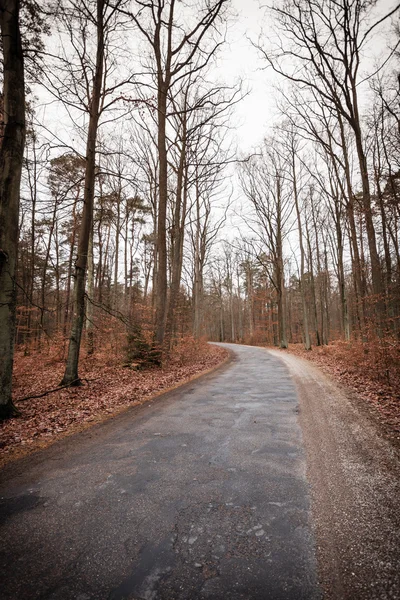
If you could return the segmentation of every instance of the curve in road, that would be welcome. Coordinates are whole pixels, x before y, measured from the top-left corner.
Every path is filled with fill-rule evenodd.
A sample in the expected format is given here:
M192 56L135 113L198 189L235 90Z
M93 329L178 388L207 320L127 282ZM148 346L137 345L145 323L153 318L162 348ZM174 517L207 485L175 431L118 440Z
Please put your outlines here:
M160 401L126 413L93 429L57 443L50 448L5 469L0 490L2 521L0 559L3 599L87 600L92 599L222 599L319 599L313 538L310 526L310 502L301 432L297 419L298 404L295 387L282 361L260 349L236 346L232 362L218 371L168 394Z
M398 452L379 433L373 423L334 383L306 361L281 353L253 347L226 345L233 352L233 360L215 372L82 433L69 437L34 455L11 464L2 471L0 487L0 575L2 600L242 600L293 600L326 598L337 600L400 599L400 473Z

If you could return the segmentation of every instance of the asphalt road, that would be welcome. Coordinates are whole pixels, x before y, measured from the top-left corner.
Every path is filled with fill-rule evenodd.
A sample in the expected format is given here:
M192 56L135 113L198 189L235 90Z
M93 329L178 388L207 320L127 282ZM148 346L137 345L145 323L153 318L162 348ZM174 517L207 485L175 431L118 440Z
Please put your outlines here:
M34 455L7 466L0 475L0 596L2 600L190 600L198 599L296 600L326 598L400 598L396 580L396 549L391 545L392 566L381 565L385 575L378 577L375 569L384 555L385 539L376 548L379 532L374 530L367 541L374 549L374 557L364 570L371 581L358 585L358 575L348 573L347 558L357 554L343 541L326 542L325 537L336 537L342 509L346 511L352 502L331 504L324 493L326 463L312 458L323 451L323 429L333 424L325 422L317 435L309 423L308 412L318 411L302 388L301 374L276 355L259 348L233 345L234 359L219 370L136 409L132 409L92 429L63 440ZM384 530L397 524L394 504L384 509ZM358 517L350 512L345 525L346 533ZM306 386L308 394L317 383L310 380ZM317 381L321 401L325 389ZM338 513L332 521L331 509Z

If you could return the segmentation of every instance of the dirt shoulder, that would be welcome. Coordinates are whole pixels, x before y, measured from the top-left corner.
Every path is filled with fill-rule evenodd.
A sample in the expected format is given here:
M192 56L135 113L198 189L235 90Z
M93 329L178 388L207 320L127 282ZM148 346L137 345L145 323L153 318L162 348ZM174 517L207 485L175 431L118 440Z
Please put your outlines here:
M398 502L400 495L400 453L390 440L381 435L380 429L361 406L328 376L308 361L289 353L271 350L272 354L279 356L287 366L296 384L299 398L299 418L302 429L307 459L307 476L311 484L313 521L315 530L320 578L327 600L361 600L375 598L382 600L400 598L400 512Z
M376 345L364 345L357 343L336 342L324 347L315 347L310 351L306 351L302 344L290 345L289 352L316 365L325 373L333 378L362 410L364 410L375 423L379 424L381 432L396 445L400 446L400 385L399 348L394 345L390 347L390 352Z
M188 348L185 355L177 356L165 369L155 368L138 371L120 365L115 359L97 355L82 360L80 372L84 385L80 387L66 388L35 399L17 400L27 396L36 395L57 387L62 377L65 362L56 353L25 356L21 353L16 355L14 372L15 376L14 391L15 403L22 415L0 424L0 467L13 460L45 447L62 438L85 429L116 415L130 407L139 405L171 389L212 370L228 360L229 354L225 349L203 343L194 348Z

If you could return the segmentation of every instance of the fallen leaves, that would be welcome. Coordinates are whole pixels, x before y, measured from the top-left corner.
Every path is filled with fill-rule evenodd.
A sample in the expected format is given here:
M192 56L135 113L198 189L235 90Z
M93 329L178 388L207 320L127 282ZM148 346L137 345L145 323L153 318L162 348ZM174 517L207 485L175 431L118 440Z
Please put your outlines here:
M396 436L400 437L400 344L385 346L384 339L382 342L376 341L370 343L352 342L333 342L327 346L315 347L310 351L306 351L301 344L290 345L289 350L292 353L312 361L328 374L354 392L370 406L378 417L380 422L389 428Z
M57 387L62 378L65 362L58 356L49 357L38 352L26 357L22 352L17 352L15 359L14 376L14 392L15 402L21 413L19 417L3 422L0 427L0 445L1 451L0 466L12 459L47 445L60 438L85 428L123 410L128 407L140 404L157 394L208 370L222 362L228 356L225 349L203 343L196 343L196 351L183 353L178 350L165 368L154 368L140 371L124 368L117 359L113 360L106 356L98 355L81 360L80 374L85 382L83 386L60 389L42 397L21 401L17 400L33 395L37 395Z

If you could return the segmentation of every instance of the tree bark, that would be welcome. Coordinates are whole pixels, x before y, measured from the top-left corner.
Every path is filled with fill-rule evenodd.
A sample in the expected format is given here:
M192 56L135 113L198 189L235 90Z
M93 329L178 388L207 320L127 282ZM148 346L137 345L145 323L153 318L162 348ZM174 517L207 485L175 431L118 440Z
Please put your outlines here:
M297 220L300 251L300 291L302 303L303 319L304 345L306 350L311 350L311 343L309 331L308 314L308 310L305 291L304 271L305 261L305 254L303 240L302 226L297 185L297 179L295 159L294 141L292 141L291 150L291 158L293 190Z
M156 311L155 322L155 341L161 352L163 349L168 309L167 298L167 257L166 224L168 196L168 166L166 130L167 114L167 96L171 80L172 40L172 30L175 0L171 0L167 25L168 31L168 40L165 63L163 66L161 39L162 13L163 7L160 3L158 11L158 20L154 34L154 49L157 66L157 113L158 121L157 144L159 167L158 213L157 228L157 263L155 307Z
M96 145L99 116L100 99L103 80L104 54L104 0L97 0L97 37L96 68L93 81L92 98L91 97L86 154L86 164L84 190L84 204L78 244L78 254L75 267L74 303L73 316L66 367L61 385L79 383L78 368L82 332L85 313L85 281L90 232L92 226L94 194Z
M65 339L67 332L67 328L69 317L70 294L71 290L72 269L73 265L73 258L75 245L77 225L76 222L76 209L77 203L79 196L80 191L78 187L78 192L77 192L73 207L72 216L72 229L70 237L70 243L68 263L68 267L66 283L66 289L65 306L63 328L63 335Z
M156 288L157 292L156 299L156 318L155 339L160 348L162 348L164 341L166 325L167 309L167 257L166 234L166 220L168 193L168 168L166 144L166 116L167 94L164 84L158 92L158 144L159 166L159 193L158 212L157 235L157 275Z
M87 268L88 272L88 291L86 305L86 323L87 345L87 354L91 356L94 352L94 333L93 320L94 312L93 308L94 292L94 273L93 240L93 225L90 232L88 252L88 264Z
M116 199L117 203L116 227L115 242L115 259L114 264L113 303L115 309L118 309L118 283L119 261L119 241L121 230L121 197L122 193L121 176L119 173L119 178L117 195Z
M199 339L201 335L202 322L203 294L203 287L201 263L200 244L200 203L198 190L196 190L196 217L194 249L194 281L193 292L194 314L194 326L193 330L195 339Z
M174 214L172 228L171 251L171 268L172 274L171 279L169 304L167 318L167 329L170 345L174 334L175 324L175 311L180 287L181 279L186 215L187 193L187 186L186 182L187 178L186 159L186 138L187 134L186 123L186 114L184 113L182 117L182 126L181 145L179 163L177 173L177 185ZM184 110L187 109L185 104Z
M375 229L373 221L372 212L370 186L367 162L358 117L358 112L356 91L354 85L354 94L357 120L354 129L357 153L362 183L363 205L370 258L371 263L372 283L374 297L374 310L377 321L376 325L378 335L382 336L382 325L384 314L384 302L382 274L380 260L377 248Z
M19 216L20 187L26 129L25 120L25 98L23 54L19 24L19 14L20 2L16 0L0 0L0 24L3 47L3 64L4 132L0 148L0 418L6 418L17 412L12 401L12 377L16 314L16 299L15 268L17 255Z

